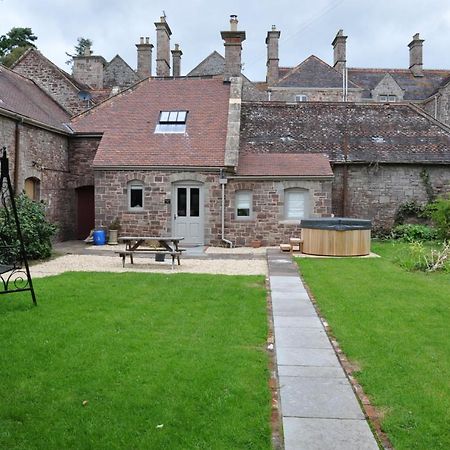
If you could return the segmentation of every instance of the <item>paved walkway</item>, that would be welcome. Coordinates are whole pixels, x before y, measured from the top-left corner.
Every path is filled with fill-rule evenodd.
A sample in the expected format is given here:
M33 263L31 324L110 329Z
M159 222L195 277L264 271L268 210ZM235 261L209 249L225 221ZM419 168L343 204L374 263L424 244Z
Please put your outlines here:
M273 311L276 356L279 381L281 410L286 450L375 450L379 448L348 380L338 360L320 320L299 276L298 271L289 254L283 254L278 250L269 250L267 254Z

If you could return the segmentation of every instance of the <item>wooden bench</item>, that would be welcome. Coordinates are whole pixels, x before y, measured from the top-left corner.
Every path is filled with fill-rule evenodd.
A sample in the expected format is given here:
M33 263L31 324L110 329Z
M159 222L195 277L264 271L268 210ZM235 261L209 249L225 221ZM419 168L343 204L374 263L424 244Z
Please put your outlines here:
M181 265L180 261L180 257L183 251L186 251L186 249L179 249L176 251L169 251L165 249L161 248L145 249L139 249L132 250L126 250L116 251L115 253L119 255L122 259L123 265L124 268L127 254L130 258L131 264L134 264L133 255L137 254L152 255L170 255L172 258L172 269L174 268L175 258L180 266Z

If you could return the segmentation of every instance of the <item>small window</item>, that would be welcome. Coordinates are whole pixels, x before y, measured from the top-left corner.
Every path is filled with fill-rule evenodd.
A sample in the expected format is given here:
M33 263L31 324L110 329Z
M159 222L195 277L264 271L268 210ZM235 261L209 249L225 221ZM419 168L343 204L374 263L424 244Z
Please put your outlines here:
M397 100L397 96L395 95L390 95L384 94L386 95L380 95L379 98L380 102L396 102Z
M32 177L25 179L25 181L24 190L27 197L34 201L39 201L40 199L40 180L36 178Z
M142 182L138 181L132 181L128 183L128 209L131 211L136 211L143 210L144 205L143 200L144 202L144 186Z
M285 191L285 218L289 220L298 220L306 217L307 216L306 212L307 208L306 206L307 202L307 191L299 189L290 189Z
M236 212L236 218L244 219L247 218L247 219L251 218L252 212L252 195L251 191L241 190L236 192L235 202Z
M307 100L307 96L304 94L299 94L301 95L296 95L295 97L295 101L298 102L306 102Z
M155 129L155 133L185 133L186 127L187 111L161 111L160 114L159 121Z

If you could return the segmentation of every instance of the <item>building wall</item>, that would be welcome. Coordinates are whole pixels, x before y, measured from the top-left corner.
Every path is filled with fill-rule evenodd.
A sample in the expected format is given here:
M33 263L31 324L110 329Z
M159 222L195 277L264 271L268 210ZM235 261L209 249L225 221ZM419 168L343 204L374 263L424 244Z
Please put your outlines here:
M14 71L31 79L46 92L64 108L72 114L76 114L85 110L86 106L84 102L78 98L78 89L68 81L58 69L49 62L45 61L45 59L34 50L29 52L14 68Z
M172 197L172 186L174 182L195 181L203 183L204 196L205 245L221 245L221 189L218 173L201 172L197 173L166 171L110 171L97 170L95 174L96 227L107 227L118 216L122 227L121 234L168 235L172 234L172 205L164 202ZM254 239L262 240L263 245L276 245L299 233L298 221L285 221L283 217L284 205L283 201L284 189L298 187L310 190L311 215L318 217L331 215L331 182L311 181L247 181L229 180L225 190L225 237L238 246L249 246ZM252 190L254 216L249 220L240 220L235 218L235 192L241 189ZM127 182L138 179L144 183L144 212L129 212L127 205Z
M119 58L114 58L105 68L103 81L104 87L113 87L115 86L126 87L130 86L136 82L139 81L139 77L137 75L124 61Z
M69 165L71 173L69 183L69 187L74 189L85 186L94 186L94 171L92 166L94 158L100 142L100 137L71 137L69 144Z
M450 126L450 84L440 90L438 95L432 97L421 104L421 107L429 114L433 117L442 122L448 126Z
M385 164L376 166L362 165L349 166L348 173L347 209L343 211L343 189L344 167L336 164L333 169L335 176L332 199L334 215L344 215L349 217L372 219L374 229L390 229L393 225L396 213L400 205L413 200L420 204L427 204L428 198L424 182L420 172L424 171L429 174L430 182L436 196L450 192L450 166L438 165L405 165Z
M307 101L342 102L342 88L332 89L333 88L322 89L308 89L296 88L292 88L282 88L284 89L271 88L271 100L276 101L296 102L295 97L302 94L307 96ZM347 102L361 101L361 91L356 91L348 90Z
M46 204L46 214L49 221L58 225L57 241L71 238L73 234L73 222L72 218L74 214L72 192L66 188L69 177L68 146L68 137L64 135L25 124L18 124L19 142L19 162L18 183L15 187L16 193L23 192L26 179L32 177L39 180L40 192L40 199ZM15 152L16 144L15 138L16 134L16 121L0 116L0 142L7 146L8 154L10 161L10 176L13 184L15 178L16 156Z

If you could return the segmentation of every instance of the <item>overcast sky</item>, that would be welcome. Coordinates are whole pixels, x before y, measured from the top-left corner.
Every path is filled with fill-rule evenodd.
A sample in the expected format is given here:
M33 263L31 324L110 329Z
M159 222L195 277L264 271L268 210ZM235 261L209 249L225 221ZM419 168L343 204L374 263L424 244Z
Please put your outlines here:
M358 0L239 0L218 1L214 0L108 0L104 1L84 0L0 0L0 34L5 34L13 27L30 27L38 38L36 45L44 55L65 70L70 71L65 52L72 52L78 37L90 38L93 42L94 54L102 55L109 61L117 54L123 57L131 67L136 68L136 44L141 36L148 36L155 45L155 31L154 22L158 21L164 9L172 33L171 46L178 42L182 50L182 74L186 73L215 49L224 55L220 31L229 30L229 14L238 14L239 30L245 30L247 38L243 45L244 74L254 81L265 80L266 47L264 38L273 24L281 31L280 46L280 66L295 66L312 53L332 65L332 39L341 27L347 36L347 59L349 67L374 67L409 68L408 44L417 31L424 40L424 68L450 68L450 0L380 0L376 1Z

